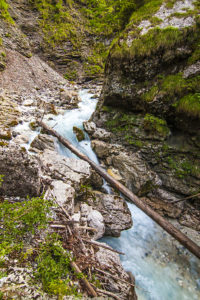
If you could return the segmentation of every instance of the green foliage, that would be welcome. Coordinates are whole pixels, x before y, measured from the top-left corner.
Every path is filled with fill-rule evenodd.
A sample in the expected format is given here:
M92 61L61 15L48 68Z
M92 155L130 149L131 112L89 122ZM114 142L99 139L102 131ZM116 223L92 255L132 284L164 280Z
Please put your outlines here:
M193 94L188 94L179 100L177 104L175 105L176 109L177 112L181 113L185 113L189 116L195 118L200 118L200 93L195 93Z
M138 148L142 148L143 147L145 143L142 141L137 139L131 135L130 134L126 134L125 137L125 139L129 144L134 146Z
M0 279L7 276L7 273L5 271L1 271L0 269Z
M38 197L19 202L10 203L10 202L6 200L0 203L0 224L1 228L0 239L0 265L6 268L8 260L4 258L11 257L17 259L18 264L23 264L33 262L35 271L33 281L42 283L43 290L49 294L57 295L58 299L62 299L64 295L73 295L77 296L81 295L77 292L77 288L73 283L71 279L77 276L70 267L70 263L72 260L71 254L63 248L61 237L57 234L45 235L42 243L37 246L35 250L30 243L29 245L30 239L34 239L41 230L47 229L47 225L50 220L52 201L47 200L42 197ZM1 277L7 274L1 272L0 277ZM2 174L0 177L2 180Z
M125 50L125 53L132 58L136 56L137 57L150 56L159 50L163 51L167 49L171 49L181 42L182 41L184 36L185 36L185 32L178 29L170 26L163 29L161 29L158 27L152 29L148 31L148 33L137 38L133 40L131 47Z
M191 64L192 64L198 61L199 59L200 61L200 43L199 43L196 48L192 55L191 56L188 60L188 63Z
M167 159L167 161L171 169L173 169L175 172L176 177L181 178L185 178L188 176L199 176L200 174L200 167L196 164L193 162L192 164L190 161L185 158L179 159L181 158L168 156Z
M166 93L171 96L175 94L180 94L183 90L183 89L187 88L187 83L185 79L183 78L181 73L177 73L179 74L171 75L166 76L162 82L161 87L162 91Z
M46 214L49 213L50 206L52 205L51 201L46 200L42 197L35 197L37 198L28 199L24 201L20 202L11 203L6 200L0 203L0 221L2 229L0 236L0 258L3 262L4 256L10 254L14 255L18 253L23 250L24 246L24 240L27 236L28 233L33 235L39 230L45 227L49 219Z
M94 65L86 63L84 65L84 70L87 76L88 75L90 77L96 77L96 75L102 74L102 70L103 71L101 67L98 65Z
M77 77L77 71L75 70L69 70L64 74L64 78L70 81L75 81Z
M94 0L82 0L81 2L86 6L82 10L86 16L89 21L89 26L93 32L100 33L104 35L112 35L113 32L120 31L123 29L128 22L132 12L136 9L137 5L137 1L131 0L123 0L125 1L118 0L112 1L114 0L102 0L98 1Z
M14 22L12 18L9 13L8 8L9 10L9 6L6 1L7 0L0 0L0 17L2 18L8 22L12 24L14 24Z
M43 288L47 293L57 295L61 297L65 295L78 295L76 288L71 281L71 277L70 262L72 261L71 254L63 248L62 243L59 236L55 234L53 234L46 239L46 242L41 245L39 250L39 254L36 260L37 262L37 270L35 274L36 279L42 282Z
M31 0L32 5L40 12L40 18L39 23L44 33L45 41L52 46L54 46L65 40L70 39L71 42L79 46L79 42L77 34L75 21L70 13L70 9L65 5L64 6L63 0L55 0L57 1L49 0ZM70 2L70 6L73 4Z
M180 29L169 26L169 27L163 29L159 28L159 23L162 21L154 16L162 4L165 2L172 7L174 4L174 0L147 0L144 5L142 5L131 15L130 21L122 35L112 44L111 55L115 58L122 58L126 57L129 58L150 56L159 51L162 53L166 50L173 49L182 43L194 44L197 39L199 42L199 23L198 14L199 8L195 8L194 10L187 11L187 15L192 15L196 20L196 24L192 27L187 27L180 30ZM137 26L144 20L149 20L153 27L154 26L158 25L158 26L151 29L144 35L140 35L140 28ZM128 36L132 41L132 45L129 47L126 42ZM198 49L197 52L193 59L194 61L198 55Z
M168 136L170 132L168 126L167 128L167 124L165 120L158 118L150 114L146 114L144 118L143 125L144 129L148 132L159 134L160 136L164 136L164 137Z
M163 0L153 0L149 1L145 1L146 3L142 6L135 12L132 15L130 19L130 25L134 24L135 25L139 25L139 23L143 20L145 20L151 18L158 10L163 2Z
M161 75L157 76L157 83L147 92L142 95L142 97L145 101L150 102L154 100L156 96L163 98L163 101L170 101L173 107L175 107L178 112L183 112L190 116L194 116L199 117L199 103L198 96L200 92L200 85L199 87L200 76L193 76L195 77L184 79L182 73L178 73L173 75L163 76Z
M158 86L153 86L150 90L142 95L142 97L145 101L149 102L153 101L153 100L158 92Z

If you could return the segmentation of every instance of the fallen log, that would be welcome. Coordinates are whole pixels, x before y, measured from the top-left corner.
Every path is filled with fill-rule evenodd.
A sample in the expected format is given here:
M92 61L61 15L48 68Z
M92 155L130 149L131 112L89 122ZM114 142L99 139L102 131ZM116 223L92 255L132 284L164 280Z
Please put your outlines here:
M200 247L179 230L173 226L173 225L152 209L144 202L140 199L127 188L111 176L102 168L91 160L72 145L68 140L64 138L58 133L43 122L38 122L40 126L44 129L50 134L56 137L61 143L75 154L80 158L88 162L93 169L115 188L118 190L133 203L152 219L158 224L173 237L177 240L186 248L197 257L200 259Z

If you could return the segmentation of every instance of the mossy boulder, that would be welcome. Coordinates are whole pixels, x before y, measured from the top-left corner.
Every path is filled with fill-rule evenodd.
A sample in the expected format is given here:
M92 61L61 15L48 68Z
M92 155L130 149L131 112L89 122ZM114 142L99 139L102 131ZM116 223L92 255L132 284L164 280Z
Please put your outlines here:
M79 142L85 139L85 136L83 130L75 126L73 128L73 132L74 132L77 138L77 139Z

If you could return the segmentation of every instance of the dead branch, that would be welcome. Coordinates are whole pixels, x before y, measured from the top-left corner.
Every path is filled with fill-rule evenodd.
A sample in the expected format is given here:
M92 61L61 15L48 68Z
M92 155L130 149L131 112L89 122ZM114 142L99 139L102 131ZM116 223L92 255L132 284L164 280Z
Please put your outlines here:
M130 285L134 287L136 286L134 285L128 281L121 279L118 277L104 271L97 268L96 269L97 271L105 275L117 280L117 281L121 281L122 282Z
M122 255L126 255L124 253L113 249L100 243L94 241L88 240L84 238L82 238L83 241L87 243L92 244L98 247L101 247L116 253Z
M96 292L86 278L81 278L82 282L83 282L87 289L93 297L97 297L97 293ZM75 271L79 274L82 274L81 270L79 268L75 262L72 262L70 263L72 268L76 270Z
M186 197L185 198L173 201L170 203L172 204L180 202L194 198L198 196L200 196L200 193Z
M120 298L113 293L108 291L97 288L97 292L110 296L116 299L117 300L122 300Z

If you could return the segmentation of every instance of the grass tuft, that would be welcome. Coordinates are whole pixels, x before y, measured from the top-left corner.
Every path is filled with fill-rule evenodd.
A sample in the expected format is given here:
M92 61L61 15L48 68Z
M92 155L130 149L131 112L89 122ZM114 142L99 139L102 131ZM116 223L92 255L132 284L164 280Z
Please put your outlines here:
M195 118L200 118L200 93L195 93L193 94L189 94L180 99L176 107L177 112L181 113L185 113L189 116Z

